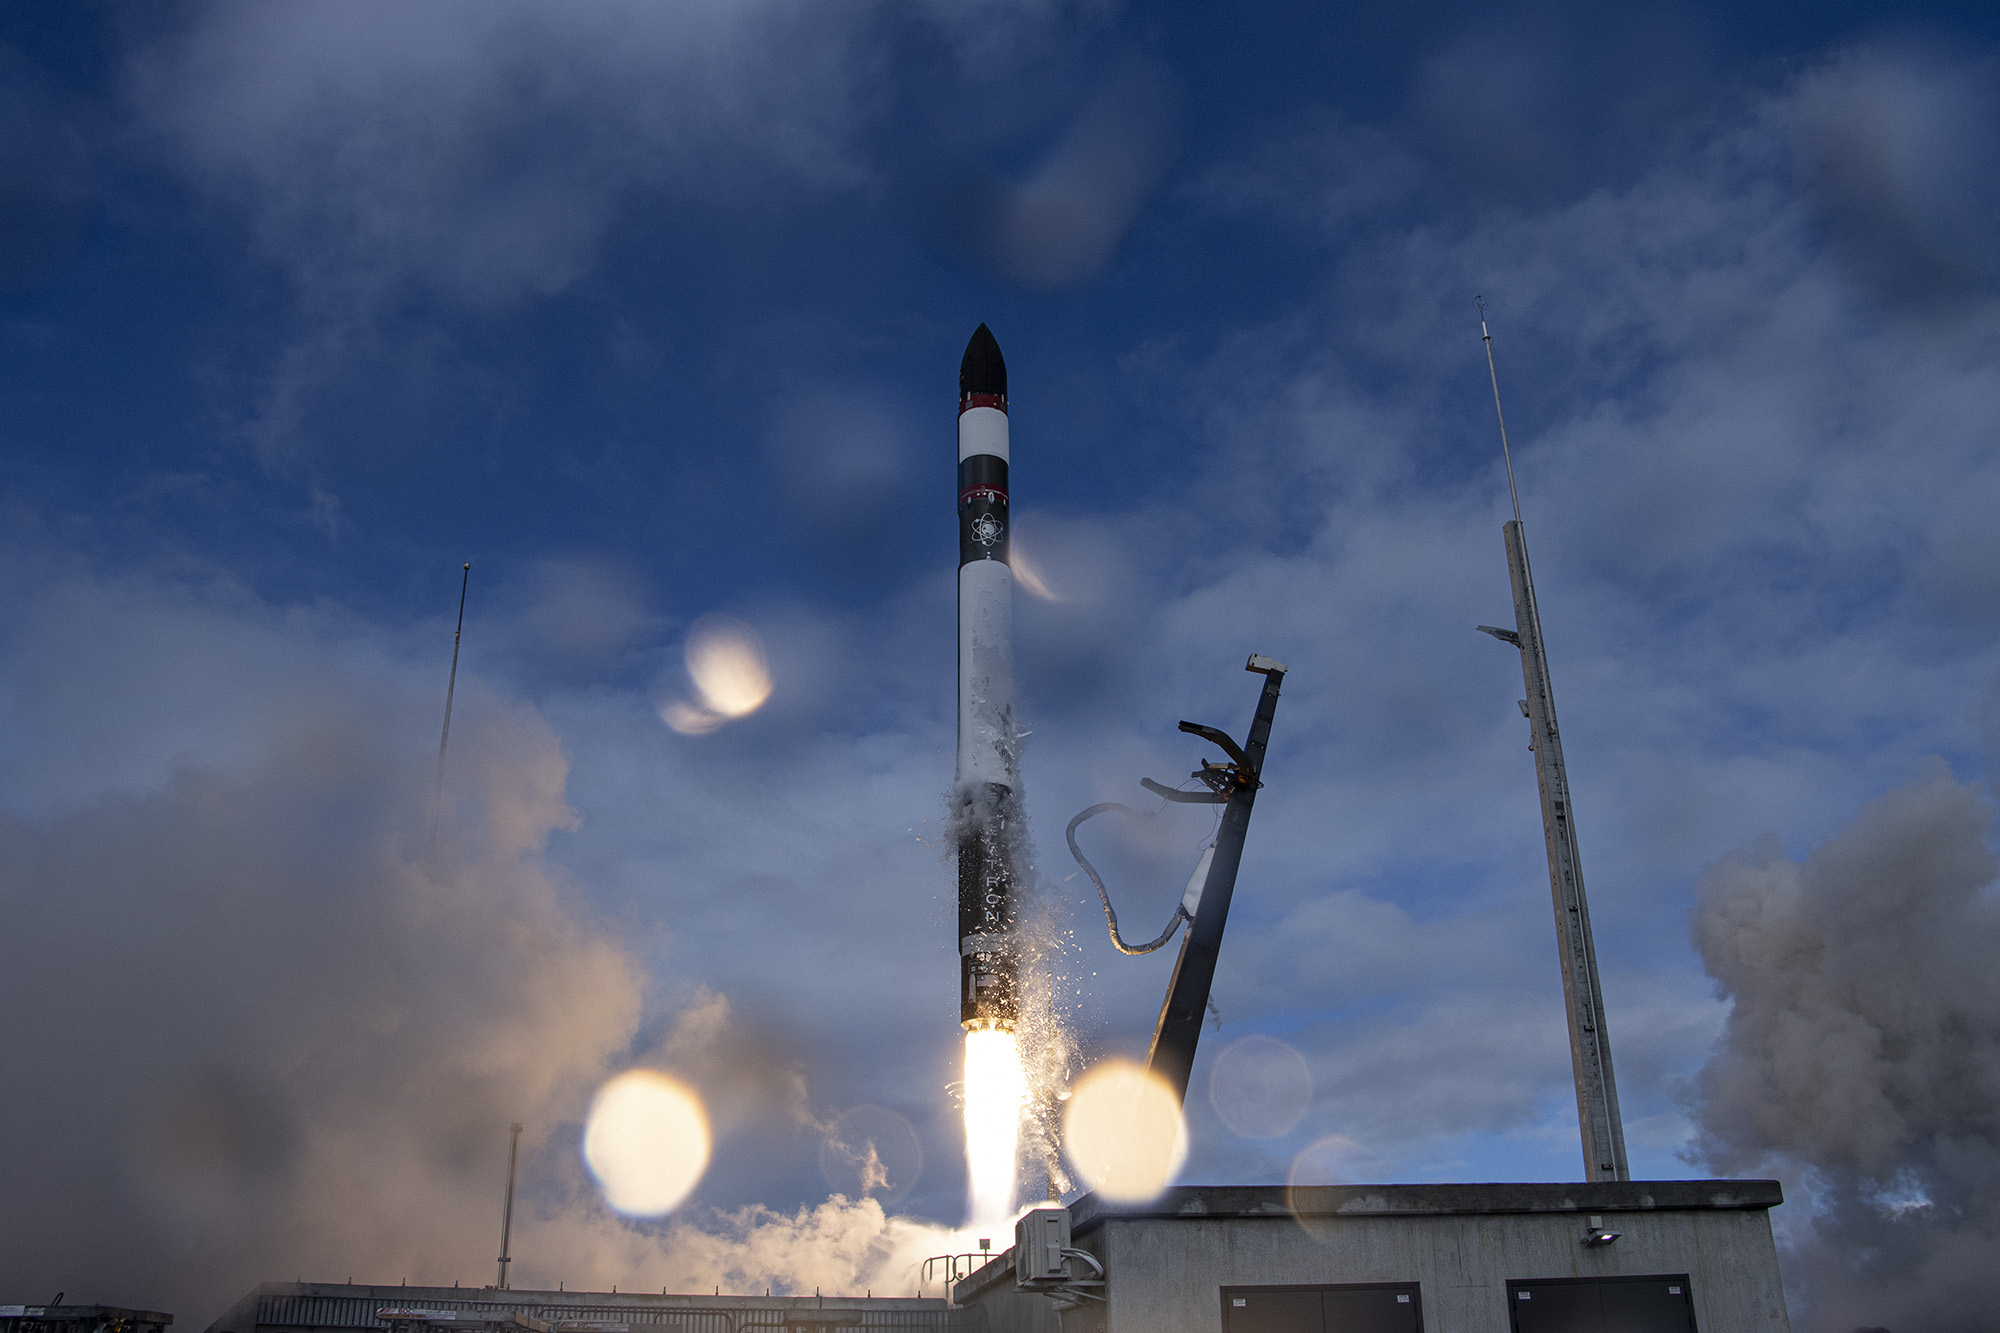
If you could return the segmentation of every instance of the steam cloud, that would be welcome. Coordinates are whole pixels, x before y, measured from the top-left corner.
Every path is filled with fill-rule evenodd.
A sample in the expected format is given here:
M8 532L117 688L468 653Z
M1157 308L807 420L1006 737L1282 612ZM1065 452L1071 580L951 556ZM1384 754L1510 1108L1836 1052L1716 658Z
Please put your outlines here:
M1991 812L1977 788L1959 783L1940 764L1921 783L1876 799L1840 833L1796 863L1771 838L1712 869L1702 886L1693 932L1709 971L1734 1007L1720 1048L1696 1081L1701 1153L1712 1166L1731 1173L1774 1172L1793 1184L1794 1209L1811 1215L1789 1235L1791 1296L1808 1310L1801 1331L1850 1333L1857 1325L1942 1332L1995 1328L1991 1271L2000 1226L2000 944Z
M531 714L491 704L473 708L454 734L454 810L437 859L425 857L423 765L401 754L382 713L358 690L298 706L280 733L242 771L186 767L157 792L109 799L38 821L0 819L0 853L16 944L0 990L16 1087L0 1117L11 1152L0 1237L10 1281L197 1313L276 1276L472 1277L483 1271L496 1192L493 1150L513 1118L545 1130L578 1114L577 1099L630 1039L639 1015L639 979L623 951L573 918L539 855L548 833L571 820L561 795L566 769L552 733Z
M336 613L276 612L235 591L113 580L13 563L5 610L30 632L0 650L13 715L0 828L0 901L9 922L9 961L0 971L0 1039L12 1091L0 1106L0 1288L37 1301L64 1289L83 1300L165 1309L196 1330L259 1281L292 1278L475 1285L492 1280L508 1122L523 1122L522 1191L514 1219L516 1285L908 1293L922 1257L954 1248L945 1229L887 1215L878 1199L837 1196L797 1212L692 1210L662 1225L626 1223L607 1212L577 1159L579 1124L600 1081L631 1065L666 1067L700 1090L719 1136L771 1114L809 1127L803 1076L762 1045L719 994L698 989L653 1039L639 965L544 855L550 834L573 825L558 739L537 713L462 675L438 845L426 839L437 706L434 671L403 672L372 631ZM154 709L153 738L198 734L173 763L121 751L89 777L36 761L53 733L78 734L74 676L43 657L82 624L103 628L111 649L89 662L103 727ZM205 726L194 679L227 698L236 728Z

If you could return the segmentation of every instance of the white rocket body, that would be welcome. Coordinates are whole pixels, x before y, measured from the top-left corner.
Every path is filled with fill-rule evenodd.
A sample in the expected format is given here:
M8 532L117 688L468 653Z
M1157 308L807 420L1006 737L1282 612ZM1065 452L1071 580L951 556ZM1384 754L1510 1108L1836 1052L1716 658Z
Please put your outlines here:
M1017 954L1012 936L1019 785L1013 700L1009 490L1009 426L1004 359L989 329L981 323L968 344L960 369L957 511L960 537L958 652L959 713L954 812L957 823L961 1023L969 1030L1013 1028L1018 1016L1016 990Z
M962 791L973 792L983 783L1015 791L1018 779L1016 770L1011 617L1013 588L1003 529L990 544L999 550L960 564L958 596L958 731L956 781ZM961 465L981 454L1009 462L1008 416L1003 410L982 406L967 408L958 418L958 455ZM990 525L972 534L975 542L990 532Z

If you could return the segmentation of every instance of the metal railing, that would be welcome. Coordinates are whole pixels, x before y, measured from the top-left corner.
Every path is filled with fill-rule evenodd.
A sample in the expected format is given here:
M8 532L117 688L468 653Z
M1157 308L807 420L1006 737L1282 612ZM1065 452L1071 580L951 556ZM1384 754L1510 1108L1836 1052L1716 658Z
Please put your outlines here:
M933 1281L943 1281L945 1296L949 1299L952 1287L994 1261L1003 1259L1007 1252L980 1251L934 1256L925 1260L920 1269L920 1293L927 1290Z
M726 1308L687 1306L658 1308L548 1304L533 1301L424 1300L407 1302L406 1307L486 1314L498 1325L517 1312L559 1327L587 1323L606 1333L746 1333L753 1329L813 1331L843 1329L897 1331L901 1333L947 1333L970 1326L959 1311L874 1309L853 1307L818 1309L751 1307ZM393 1321L380 1318L381 1298L310 1296L274 1296L261 1300L258 1315L259 1330L302 1329L387 1329Z

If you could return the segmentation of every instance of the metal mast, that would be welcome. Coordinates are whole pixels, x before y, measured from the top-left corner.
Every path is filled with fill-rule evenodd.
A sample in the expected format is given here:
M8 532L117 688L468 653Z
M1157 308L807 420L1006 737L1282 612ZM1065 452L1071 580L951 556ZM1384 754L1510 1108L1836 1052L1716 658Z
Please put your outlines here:
M511 1217L513 1208L519 1140L523 1127L520 1123L512 1123L510 1127L511 1137L507 1185L503 1215L503 1233L502 1252L498 1259L498 1287L502 1290L509 1289L508 1268L511 1262Z
M1626 1181L1630 1176L1586 896L1552 690L1492 354L1481 301L1481 326L1495 399L1515 518L1503 527L1515 606L1516 628L1512 631L1482 625L1479 629L1519 648L1527 698L1520 703L1530 727L1545 833L1586 1177L1590 1181Z
M454 643L431 813L430 826L430 845L435 847L441 810L447 748L463 622L469 578L470 563L466 562L463 567L460 605L454 633Z

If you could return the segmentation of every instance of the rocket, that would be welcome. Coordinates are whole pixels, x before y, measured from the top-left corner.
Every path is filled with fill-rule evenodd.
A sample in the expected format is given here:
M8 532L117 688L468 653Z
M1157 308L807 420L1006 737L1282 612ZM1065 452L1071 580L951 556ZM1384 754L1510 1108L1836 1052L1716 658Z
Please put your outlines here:
M960 540L958 590L958 736L952 806L958 839L958 867L961 1024L965 1029L1013 1030L1017 1018L1016 957L1012 936L1019 791L1012 660L1012 578L1009 560L1009 430L1006 366L996 340L983 322L971 337L961 362L958 422L958 512Z

